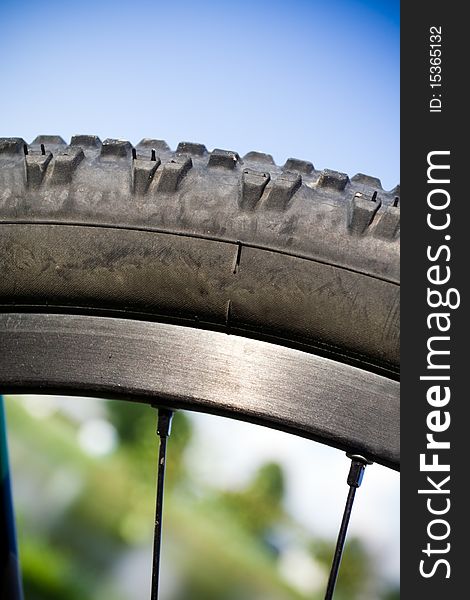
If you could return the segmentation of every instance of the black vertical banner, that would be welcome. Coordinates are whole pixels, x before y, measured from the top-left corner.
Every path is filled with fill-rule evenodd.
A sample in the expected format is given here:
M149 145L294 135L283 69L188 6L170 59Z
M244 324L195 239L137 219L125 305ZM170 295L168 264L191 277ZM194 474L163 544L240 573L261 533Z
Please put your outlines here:
M467 302L470 273L469 191L464 186L470 175L469 152L463 150L465 137L470 133L469 120L465 110L470 36L460 4L456 2L402 2L402 177L402 401L402 509L401 598L451 599L469 597L470 564L467 547L470 534L470 467L468 463L470 398L465 377L470 377L469 346L470 327Z

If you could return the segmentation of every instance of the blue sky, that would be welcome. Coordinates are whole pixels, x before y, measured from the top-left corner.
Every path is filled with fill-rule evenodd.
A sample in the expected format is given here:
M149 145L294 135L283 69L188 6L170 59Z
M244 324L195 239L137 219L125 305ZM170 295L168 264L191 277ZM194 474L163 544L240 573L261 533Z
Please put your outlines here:
M191 140L244 153L254 149L272 153L279 164L290 156L311 160L319 168L332 168L353 174L360 171L380 177L387 189L399 181L399 6L397 2L331 1L188 2L183 0L118 2L82 0L78 2L0 0L0 64L2 87L0 98L0 135L23 136L28 142L40 133L57 133L67 138L76 133L94 133L106 137L126 138L136 143L143 137L165 138L174 148L180 140Z

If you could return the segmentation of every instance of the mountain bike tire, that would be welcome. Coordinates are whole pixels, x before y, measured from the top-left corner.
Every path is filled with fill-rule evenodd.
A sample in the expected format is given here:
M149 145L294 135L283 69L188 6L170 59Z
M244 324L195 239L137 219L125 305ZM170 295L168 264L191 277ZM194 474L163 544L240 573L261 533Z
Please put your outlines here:
M201 144L182 142L174 152L162 140L144 139L135 147L123 140L99 140L96 136L75 135L68 146L59 136L38 136L29 146L20 138L0 139L0 342L0 387L8 392L37 390L122 398L205 411L269 425L367 456L394 469L399 467L399 187L385 192L378 179L361 174L352 176L326 169L318 172L310 162L290 158L283 167L277 166L270 155L252 151L242 158L235 152L216 149L210 152Z

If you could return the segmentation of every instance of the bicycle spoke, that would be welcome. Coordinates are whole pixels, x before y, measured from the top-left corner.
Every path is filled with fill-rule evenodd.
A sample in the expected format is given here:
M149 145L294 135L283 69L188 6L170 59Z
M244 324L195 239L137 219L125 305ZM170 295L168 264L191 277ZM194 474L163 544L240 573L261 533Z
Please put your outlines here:
M161 549L162 523L163 503L167 440L170 434L171 430L172 411L164 409L158 409L158 415L157 434L160 439L158 460L157 483L153 550L152 582L151 585L151 600L158 600L159 580Z
M349 522L357 488L359 488L362 482L365 466L371 463L361 456L357 455L348 455L351 460L351 465L346 483L350 486L343 516L337 541L325 596L325 600L332 600L335 588L344 548Z

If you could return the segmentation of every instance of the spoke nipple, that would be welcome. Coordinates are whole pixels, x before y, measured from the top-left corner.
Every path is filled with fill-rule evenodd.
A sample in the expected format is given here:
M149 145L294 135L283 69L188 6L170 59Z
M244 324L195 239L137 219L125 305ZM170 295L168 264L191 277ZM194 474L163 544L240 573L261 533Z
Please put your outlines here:
M348 473L347 483L350 487L359 488L362 482L365 469L366 466L373 463L361 455L347 454L347 455L351 460L351 464L349 474Z
M159 437L164 438L169 437L171 433L171 425L173 414L172 410L164 409L158 409L158 414L157 433Z

